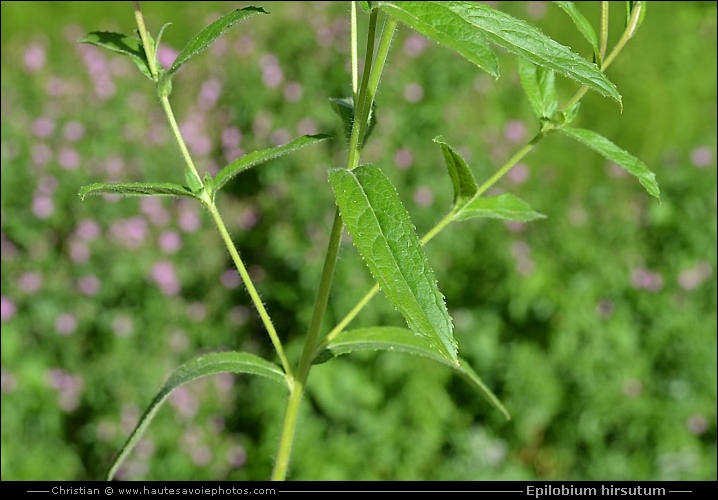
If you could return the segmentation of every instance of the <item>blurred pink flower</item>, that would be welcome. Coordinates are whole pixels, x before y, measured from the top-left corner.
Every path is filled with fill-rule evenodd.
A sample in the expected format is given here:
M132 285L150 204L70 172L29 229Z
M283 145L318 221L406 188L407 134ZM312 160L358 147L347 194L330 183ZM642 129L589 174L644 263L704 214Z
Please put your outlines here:
M94 296L99 292L101 287L101 283L98 277L94 275L86 275L88 276L83 276L78 279L78 287L81 292L85 295L90 296Z
M154 265L151 274L151 278L160 288L164 294L168 296L177 295L180 291L180 284L173 265L170 261L161 261Z
M247 453L243 447L239 445L235 445L230 448L227 453L227 460L230 465L234 468L239 468L243 466L246 462L247 457Z
M63 134L66 140L73 142L80 140L84 136L85 132L85 128L83 124L77 121L70 121L65 124L63 128Z
M52 152L48 145L41 143L36 144L32 145L31 149L31 153L34 163L40 166L43 166L48 164L52 158Z
M422 100L424 96L424 89L420 84L416 82L412 82L405 86L403 95L405 99L409 102L414 103L418 102Z
M42 286L43 282L42 275L38 272L28 272L21 275L19 279L19 286L24 292L29 293L34 293L40 290Z
M172 230L168 230L162 232L159 237L159 245L163 252L170 254L176 253L180 249L182 245L182 241L181 237L178 232Z
M191 418L195 416L199 407L199 403L196 396L185 386L178 388L172 392L169 398L169 404L176 409L178 414L184 417Z
M74 315L70 313L64 313L58 316L55 322L55 326L56 330L59 335L66 336L74 333L77 327L77 321Z
M428 206L432 204L434 200L434 194L432 190L427 186L418 186L414 192L414 201L420 206Z
M80 164L80 157L79 153L75 150L70 148L65 147L60 150L58 157L58 162L61 167L67 170L75 170Z
M113 320L112 325L113 333L118 337L126 337L130 336L133 332L134 328L134 324L132 318L127 315L117 315Z
M241 283L241 277L235 269L226 269L222 274L220 280L223 286L228 289L236 289Z
M409 148L401 148L395 153L394 157L394 161L397 167L398 168L404 170L409 169L413 165L414 161L414 156L412 152Z
M236 148L240 146L242 138L242 134L239 128L231 126L226 128L222 131L221 140L222 146L225 148Z
M79 238L86 241L92 241L96 239L100 234L100 228L99 224L95 221L91 219L84 219L78 223L74 233Z
M656 292L661 290L663 286L663 277L658 273L652 272L644 268L636 268L631 272L631 276L630 278L632 286L637 289L642 289L651 292Z
M9 321L16 313L16 308L15 304L12 300L4 295L0 297L0 317L3 322Z
M50 217L54 212L54 203L52 198L46 196L36 195L33 200L32 210L36 217L42 219L46 219Z
M157 57L160 64L164 69L169 69L172 65L180 52L173 48L163 44L161 44L157 51Z
M283 93L286 100L290 102L296 102L300 100L303 94L303 89L302 85L298 82L289 82L285 85Z
M712 150L706 146L702 146L694 149L691 153L691 160L694 166L702 168L709 166L714 161L713 154Z
M517 163L514 167L510 169L506 176L509 181L513 183L518 185L522 184L527 181L530 177L530 170L526 164L522 163Z
M200 88L198 102L200 109L207 110L212 108L216 103L220 95L222 84L216 79L208 79L203 82Z
M413 33L406 38L404 45L404 52L407 56L412 57L416 57L420 55L424 51L428 44L427 39L419 34Z
M49 118L45 117L37 118L33 123L32 130L34 134L38 137L42 138L46 138L50 136L53 132L55 128L55 122Z
M36 42L29 44L24 53L23 60L26 69L31 72L37 72L44 67L46 59L46 53L44 47Z
M506 126L504 130L504 134L507 140L511 142L516 143L521 142L525 138L526 134L526 128L523 122L516 120L509 122Z

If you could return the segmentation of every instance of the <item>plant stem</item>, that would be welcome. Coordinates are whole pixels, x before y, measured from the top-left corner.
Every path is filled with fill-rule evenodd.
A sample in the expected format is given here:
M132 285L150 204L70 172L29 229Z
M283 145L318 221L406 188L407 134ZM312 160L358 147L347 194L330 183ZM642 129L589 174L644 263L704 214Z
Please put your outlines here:
M150 43L139 1L135 1L133 2L135 18L138 29L143 45L151 74L154 80L157 81L158 75L156 64L156 58L154 53L154 49Z
M212 198L205 190L202 195L202 201L209 211L215 223L237 269L268 333L287 376L292 379L292 369L270 317L253 283L231 238ZM173 134L177 142L188 169L201 183L201 178L193 162L177 124L169 99L166 95L160 95L160 101Z
M353 102L356 103L358 95L358 47L357 24L357 1L351 1L351 31L350 29L351 36L350 45L351 43L351 64L352 86L352 90Z
M327 304L343 230L343 222L337 208L334 218L321 278L307 335L295 378L290 384L291 389L284 416L279 445L271 478L273 480L284 480L287 475L300 404L312 364ZM378 13L376 9L371 11L368 33L366 54L359 99L359 111L355 108L355 112L346 167L350 170L358 166L361 147L368 117L388 53L396 26L396 21L386 22L377 54L377 62L373 63L374 42Z
M209 196L205 194L204 202L208 209L215 223L237 269L268 333L290 383L293 376L291 366L282 346L281 342L268 313L247 271L216 206Z
M368 84L373 62L374 44L378 14L377 10L372 10L368 30L365 60L362 77L362 81L359 93L358 102L354 101L354 116L349 144L349 150L347 162L347 169L351 170L358 166L361 145L362 119L366 120L368 116L368 111L365 112L366 106Z
M642 2L638 2L634 8L628 23L621 37L609 55L607 56L601 69L603 71L608 67L622 50L628 41L635 33L643 6Z
M175 118L168 96L162 95L160 98L160 102L165 114L173 134L177 142L183 158L187 167L196 178L198 180L203 184L202 179L195 166L192 159Z
M635 33L640 15L643 6L639 3L634 9L630 19L621 37L609 55L603 61L600 70L605 73L605 71L608 67L615 59ZM567 103L564 107L564 111L568 110L582 98L586 94L589 89L587 85L583 85ZM602 45L604 42L602 29ZM606 7L606 19L607 15L608 6Z
M609 28L609 1L602 1L601 4L600 31L600 52L599 50L601 65L600 63L600 67L603 67L603 60L604 60L607 48Z

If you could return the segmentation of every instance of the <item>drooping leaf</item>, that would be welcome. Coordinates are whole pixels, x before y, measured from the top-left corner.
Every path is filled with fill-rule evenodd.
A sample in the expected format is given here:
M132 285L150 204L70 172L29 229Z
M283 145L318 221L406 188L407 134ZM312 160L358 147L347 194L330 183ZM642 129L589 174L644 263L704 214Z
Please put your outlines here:
M135 38L118 33L95 31L78 40L79 43L85 43L105 48L114 52L126 55L135 63L144 75L153 80L144 49L140 40Z
M655 196L660 202L660 190L654 173L640 160L616 145L606 138L595 132L590 130L568 127L564 127L559 130L566 135L593 149L602 155L607 159L615 163L636 177L650 195Z
M511 194L502 194L489 197L481 196L476 197L467 204L459 211L455 215L454 220L459 221L482 217L522 222L526 222L537 219L545 218L545 215L533 209L529 204L517 197Z
M354 119L354 115L355 111L352 97L348 97L346 98L330 98L330 103L334 112L339 116L342 122L345 138L348 142L350 140ZM376 125L376 118L375 114L376 106L376 101L373 101L369 114L367 126L363 136L362 148Z
M537 66L530 62L522 58L518 58L518 70L522 86L538 119L550 119L556 111L558 106L558 100L555 87L555 75L553 71L543 67Z
M387 298L403 315L412 331L426 340L433 350L453 362L457 362L457 345L453 337L453 325L435 278L409 216L392 184L379 168L373 165L363 165L353 170L339 169L331 171L329 177L342 218L359 252Z
M184 363L175 370L156 395L140 419L133 432L114 461L108 473L107 477L110 481L139 440L160 408L162 404L175 389L185 384L206 376L222 373L243 373L262 376L268 378L288 387L284 372L277 366L257 356L247 353L232 351L207 354Z
M190 59L203 51L220 36L235 24L247 18L260 13L267 13L263 8L250 6L240 9L234 11L221 17L206 27L186 44L177 57L169 71L169 74L173 74L186 62Z
M420 1L403 2L373 2L375 6L421 34L439 44L457 52L466 59L488 73L495 78L499 78L499 69L497 57L486 38L469 23L464 21L444 8L437 2Z
M571 50L555 41L530 24L480 2L458 1L435 2L429 1L403 1L399 2L377 2L378 7L405 24L428 37L455 50L471 61L476 63L472 47L479 39L483 47L485 39L508 51L533 63L575 80L604 95L612 98L621 104L621 97L616 88L596 66Z
M138 182L136 183L96 183L84 186L80 190L78 194L84 200L85 196L108 194L127 196L180 196L195 197L194 193L188 187L172 183L146 183Z
M472 172L463 158L453 147L447 144L442 136L437 136L432 140L441 146L442 151L448 171L451 178L454 191L454 199L452 205L452 210L457 211L469 203L479 189Z
M330 135L324 134L317 134L315 135L306 135L295 139L284 145L248 153L222 168L215 177L214 182L214 189L219 190L228 182L240 173L250 168L280 157L309 145L315 144L331 137Z
M574 2L566 1L554 1L555 4L567 13L582 35L590 44L595 55L599 55L598 39L594 30L590 23L583 14L579 11Z
M380 350L405 353L425 357L450 367L459 374L491 404L501 412L510 421L510 415L499 399L482 381L465 360L459 358L459 363L452 362L440 355L422 338L415 335L408 329L392 327L371 327L341 332L333 341L328 344L327 349L334 356L366 350Z

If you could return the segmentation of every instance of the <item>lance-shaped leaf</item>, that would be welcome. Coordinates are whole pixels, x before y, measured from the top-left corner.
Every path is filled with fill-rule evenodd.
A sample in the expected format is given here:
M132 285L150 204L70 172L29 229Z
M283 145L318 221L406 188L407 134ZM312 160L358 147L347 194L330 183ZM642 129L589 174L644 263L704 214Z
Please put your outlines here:
M537 66L524 59L518 58L518 70L522 86L536 115L540 119L550 119L556 111L558 106L558 100L555 87L555 77L553 71L545 68Z
M379 168L373 165L363 165L353 170L339 169L331 171L329 177L342 218L359 252L387 298L403 315L412 331L426 340L433 350L455 363L457 362L457 345L453 337L453 326L444 300L408 213L401 202L395 188Z
M322 134L306 135L295 139L284 145L248 153L222 168L215 177L214 182L215 190L219 190L228 182L240 173L250 168L280 157L309 145L315 144L331 137L330 135Z
M197 35L186 44L177 57L169 71L170 74L174 74L182 65L190 59L203 51L220 36L235 24L251 16L261 13L267 13L264 9L252 6L236 10L223 16L206 27Z
M410 330L393 327L372 327L342 332L327 346L328 351L334 356L365 350L380 350L405 353L425 357L450 367L460 375L490 403L495 407L510 421L510 415L498 398L482 381L465 360L459 358L459 364L453 363L437 353L424 339L413 334Z
M654 173L640 160L599 134L591 130L568 127L564 127L558 130L564 134L595 150L609 160L615 163L636 177L650 195L655 196L660 202L660 190Z
M403 2L372 2L375 6L421 34L439 44L457 52L466 59L488 73L495 78L499 78L499 69L498 60L487 39L469 23L463 21L440 6L438 2Z
M468 203L454 215L454 220L461 221L469 219L482 217L522 222L526 222L537 219L545 218L545 215L533 209L529 204L517 197L511 194L503 194L495 196L489 197L480 196L476 197Z
M80 190L78 194L84 200L85 196L108 194L127 196L179 196L196 197L194 193L188 187L172 183L145 183L139 182L137 183L96 183L84 186Z
M139 440L164 402L173 390L185 384L206 376L222 373L243 373L262 376L268 378L288 387L284 372L277 366L255 355L241 352L232 351L207 354L184 363L175 370L154 398L140 419L137 425L112 465L108 473L108 480L112 479L117 471Z
M595 56L599 55L598 39L594 30L590 23L578 9L574 3L569 1L554 1L555 4L567 13L582 35L587 40L591 46Z
M615 87L595 65L547 36L535 27L524 21L479 2L459 1L434 2L426 1L403 1L401 2L377 2L378 7L405 24L426 36L457 51L466 58L475 63L473 45L479 40L487 40L512 53L537 65L545 67L588 86L590 88L621 103L621 98Z
M432 140L440 145L451 180L454 190L454 199L452 205L452 210L457 211L470 202L478 190L478 186L472 173L466 162L463 158L454 148L447 144L442 136L437 136Z
M90 44L108 49L114 52L129 56L138 67L144 75L153 80L144 49L140 40L136 38L130 37L119 33L95 31L78 40L78 42Z

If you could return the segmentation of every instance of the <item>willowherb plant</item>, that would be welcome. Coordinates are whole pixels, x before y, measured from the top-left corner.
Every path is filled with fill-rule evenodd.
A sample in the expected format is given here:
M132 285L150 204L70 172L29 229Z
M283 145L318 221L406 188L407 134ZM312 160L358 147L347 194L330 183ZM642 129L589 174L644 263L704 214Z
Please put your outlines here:
M485 197L485 193L549 134L558 133L581 142L636 176L649 193L659 199L659 189L653 173L641 161L597 133L571 126L584 95L591 89L623 106L620 94L604 73L643 21L647 2L625 2L626 22L617 44L608 52L609 2L601 2L600 28L598 34L572 2L553 2L564 10L594 50L591 62L543 34L532 25L482 3L461 1L425 2L351 2L352 95L328 98L330 104L341 120L348 144L346 164L327 173L337 206L313 310L300 359L290 360L214 201L219 191L243 171L329 138L326 134L301 136L282 146L251 152L224 166L215 176L199 174L180 132L169 100L177 71L238 22L268 12L258 7L239 8L210 24L186 44L168 70L161 67L156 56L166 25L162 26L154 39L146 28L139 2L133 2L138 37L109 32L92 32L80 40L128 56L155 85L159 101L184 160L186 185L164 182L92 184L80 188L79 197L109 193L130 196L180 196L196 199L209 213L243 281L276 351L278 363L244 352L218 352L200 356L178 367L156 395L107 473L111 480L171 391L200 377L225 372L259 375L275 381L287 391L287 402L271 480L282 480L287 477L297 417L312 366L340 355L365 350L396 351L430 358L457 372L508 419L510 413L461 356L454 336L452 320L423 246L452 223L480 217L527 222L545 216L511 193ZM466 162L442 135L432 139L442 151L455 197L445 216L424 237L419 237L392 183L378 165L361 164L361 151L374 126L375 98L398 22L458 54L497 79L500 73L493 45L517 56L521 83L537 119L537 133L489 178L479 185ZM338 324L323 336L321 331L342 235L345 227L377 283ZM377 326L351 330L346 327L380 289L406 320L408 328ZM358 6L369 17L362 75L358 73ZM579 83L576 93L561 106L555 87L556 73Z

